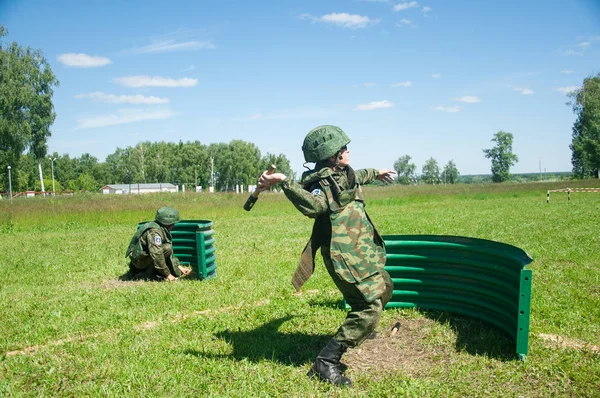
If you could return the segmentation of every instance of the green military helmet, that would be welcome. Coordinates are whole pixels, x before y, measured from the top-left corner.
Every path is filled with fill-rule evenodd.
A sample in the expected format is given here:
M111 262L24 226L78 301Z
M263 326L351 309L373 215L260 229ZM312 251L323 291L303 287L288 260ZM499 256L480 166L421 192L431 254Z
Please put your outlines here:
M171 207L162 207L157 210L157 212L155 217L155 221L165 226L168 226L176 223L180 221L180 217L179 212L175 209Z
M344 132L341 128L331 125L325 125L314 128L310 131L305 138L302 147L303 154L306 162L317 162L325 160L334 155L343 147L347 145L350 141L349 137Z

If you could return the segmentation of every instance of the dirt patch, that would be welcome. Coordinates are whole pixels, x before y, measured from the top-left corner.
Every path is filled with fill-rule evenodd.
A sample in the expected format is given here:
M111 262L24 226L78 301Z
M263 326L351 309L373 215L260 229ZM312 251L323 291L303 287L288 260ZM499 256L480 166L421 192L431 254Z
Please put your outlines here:
M595 353L600 354L600 347L594 345L590 343L584 342L580 340L575 339L561 336L553 334L548 334L540 333L538 336L544 340L544 345L551 348L555 347L568 348L580 350L588 350Z
M415 377L427 376L432 368L441 364L451 362L452 355L455 351L452 346L433 347L424 344L425 338L422 331L428 329L436 322L429 319L419 319L413 320L403 319L397 332L393 332L397 322L382 327L374 339L368 339L358 348L348 350L342 360L351 369L358 371L367 371L374 376L400 371L408 376Z

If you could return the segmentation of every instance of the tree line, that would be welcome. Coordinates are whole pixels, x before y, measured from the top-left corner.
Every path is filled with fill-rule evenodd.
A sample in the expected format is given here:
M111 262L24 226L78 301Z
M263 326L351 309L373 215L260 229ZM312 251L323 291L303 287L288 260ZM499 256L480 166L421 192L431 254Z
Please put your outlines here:
M235 185L244 185L255 184L259 174L271 164L276 164L278 170L295 179L295 174L291 168L289 160L284 155L262 154L255 144L233 139L230 143L213 143L205 146L198 141L173 143L167 142L140 142L135 147L117 148L115 152L107 156L104 162L89 154L73 158L66 154L60 155L56 152L40 160L39 163L44 171L43 182L46 192L71 190L76 191L96 191L108 184L163 183L168 182L179 185L184 184L189 187L199 185L205 187L214 186L216 191L226 191L235 190ZM30 190L41 191L42 187L37 175L38 159L30 152L21 157L18 163L12 169L12 188L14 192ZM6 181L1 181L0 190L7 191Z
M441 170L437 161L432 157L428 159L422 167L421 175L416 174L417 166L411 162L411 157L408 155L402 155L394 164L394 169L397 173L397 182L405 185L422 183L429 184L455 184L459 182L475 182L470 180L460 179L460 174L454 161L450 160ZM490 159L492 164L491 169L492 174L491 181L496 182L503 182L511 179L510 168L518 161L518 157L512 151L513 135L507 132L499 131L493 136L492 141L496 143L493 148L483 150L486 158Z

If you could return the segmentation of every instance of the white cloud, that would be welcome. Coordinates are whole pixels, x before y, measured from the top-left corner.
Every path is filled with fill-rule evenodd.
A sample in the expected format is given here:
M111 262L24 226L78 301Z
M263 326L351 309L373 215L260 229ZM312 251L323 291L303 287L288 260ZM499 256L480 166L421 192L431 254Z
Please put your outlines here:
M354 110L360 110L358 111L366 110L370 110L393 107L394 105L393 103L387 100L384 100L380 101L376 101L366 104L360 104L355 107Z
M431 77L434 79L438 79L442 77L442 75L438 73L434 73L436 74L432 74Z
M572 70L561 70L560 73L563 74L569 75L575 72Z
M192 41L178 42L174 39L171 39L155 42L149 45L134 49L129 51L137 54L150 53L166 52L195 50L204 49L214 49L216 48L211 41Z
M583 54L583 52L582 51L578 51L571 48L567 49L561 50L560 49L559 54L563 56L568 56L575 55L582 56Z
M562 48L558 49L558 53L563 56L583 56L588 50L592 48L593 42L600 40L600 36L593 36L588 38L578 42L578 43L562 47Z
M513 87L513 91L515 91L519 92L523 95L530 95L534 94L534 91L528 88L519 88L515 87L514 89Z
M413 84L409 81L404 81L406 82L401 82L392 84L392 87L411 87L412 85Z
M156 120L169 118L177 114L168 109L119 109L116 114L100 115L102 116L85 117L77 119L77 125L76 129L84 129L104 127L148 120Z
M426 6L425 5L422 9L423 14L424 13L427 13L431 11L432 11L432 7Z
M119 104L121 103L136 104L148 104L152 105L161 104L165 104L169 102L169 98L161 98L152 96L134 95L122 95L108 94L101 92L92 92L94 93L82 94L78 95L74 98L80 99L85 98L89 98L94 101Z
M368 83L364 83L364 87L372 87L376 86L376 83L370 82L366 82Z
M462 110L462 107L458 106L447 107L443 106L438 106L434 108L437 111L441 111L450 113L454 113L458 112Z
M113 79L114 82L126 87L192 87L197 85L198 81L197 79L187 78L175 79L156 76L139 75L135 76L127 76Z
M412 23L410 20L406 19L401 19L399 22L400 25L399 26L405 25L409 26L413 24Z
M564 94L569 94L569 93L580 89L582 87L580 86L566 86L562 87L554 88L555 91L558 91Z
M183 72L181 73L185 72L192 71L196 69L195 65L190 65L189 67L184 69L179 72Z
M393 6L395 7L393 7L395 11L401 11L410 8L417 7L419 2L413 1L410 2L406 3L400 3Z
M100 56L91 56L86 54L80 53L65 53L58 57L59 62L68 67L74 67L87 68L100 67L113 63L109 58Z
M360 28L364 28L371 24L376 23L368 17L356 14L340 13L330 13L317 18L318 21L326 23L331 23L344 28L356 29Z
M464 97L456 98L455 101L458 101L466 103L477 103L481 102L481 99L479 97L475 96L462 96Z

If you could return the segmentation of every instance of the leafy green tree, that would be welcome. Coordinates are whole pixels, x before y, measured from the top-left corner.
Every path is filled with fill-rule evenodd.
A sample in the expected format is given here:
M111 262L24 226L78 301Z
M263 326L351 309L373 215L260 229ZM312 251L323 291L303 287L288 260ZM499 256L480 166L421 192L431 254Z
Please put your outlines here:
M443 178L444 183L450 184L454 184L458 182L459 176L459 172L453 160L451 160L444 166L443 173Z
M412 158L408 155L403 155L395 162L393 166L395 171L397 172L397 182L404 185L408 185L412 181L416 180L415 171L416 173L416 165L410 162Z
M255 144L246 142L241 140L232 140L218 155L215 159L215 168L217 169L218 181L217 188L220 190L227 190L234 189L236 184L246 185L255 182L260 174L259 168L261 164L261 156L260 151Z
M497 144L492 148L483 150L486 158L491 159L492 167L491 165L492 179L493 182L503 182L510 179L510 167L511 167L518 162L518 156L512 153L513 135L510 133L502 131L498 131L491 140Z
M70 190L79 191L85 191L94 192L97 188L97 184L94 178L90 174L84 173L78 176L77 179L69 181L69 186L68 184Z
M422 169L422 180L427 184L434 184L439 183L440 179L440 172L438 164L436 160L432 157L428 159Z
M585 77L582 87L570 93L571 100L568 104L573 106L573 111L577 116L572 129L572 141L570 145L572 156L573 173L580 178L592 176L596 176L600 179L600 72L595 76Z
M10 164L16 170L19 160L27 147L37 160L41 187L44 191L41 163L47 153L47 140L50 135L50 127L56 117L52 101L53 88L58 85L58 81L47 61L40 50L34 50L29 47L24 48L15 42L5 45L1 39L9 33L4 27L0 26L0 165L3 169Z

